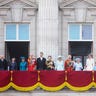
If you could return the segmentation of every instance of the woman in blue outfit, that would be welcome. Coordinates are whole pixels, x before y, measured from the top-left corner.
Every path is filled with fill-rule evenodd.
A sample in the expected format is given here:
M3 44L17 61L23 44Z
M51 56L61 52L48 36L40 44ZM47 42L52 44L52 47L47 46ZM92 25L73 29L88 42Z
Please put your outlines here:
M80 58L76 58L76 63L75 61L73 68L74 66L75 71L79 71L83 70L83 65L82 67L81 59Z
M25 61L25 57L21 57L20 67L20 71L26 71L27 69L27 62Z
M64 62L62 58L62 56L58 56L58 58L55 64L55 69L58 71L63 71L64 69Z

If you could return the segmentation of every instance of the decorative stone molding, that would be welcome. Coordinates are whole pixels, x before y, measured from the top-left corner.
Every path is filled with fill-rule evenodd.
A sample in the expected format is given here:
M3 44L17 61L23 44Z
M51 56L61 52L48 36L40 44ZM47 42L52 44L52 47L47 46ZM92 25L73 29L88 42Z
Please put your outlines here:
M8 20L7 21L15 22L30 21L32 18L33 15L34 17L38 8L38 5L37 4L32 2L28 0L5 0L1 2L0 3L0 15L3 20L4 18L4 21Z
M59 3L59 8L62 12L65 19L66 20L70 22L71 21L77 22L81 22L94 21L95 20L96 22L96 16L95 18L96 14L96 11L95 13L96 10L95 11L96 8L96 1L92 0L71 0L67 1L69 0L65 0L61 3Z

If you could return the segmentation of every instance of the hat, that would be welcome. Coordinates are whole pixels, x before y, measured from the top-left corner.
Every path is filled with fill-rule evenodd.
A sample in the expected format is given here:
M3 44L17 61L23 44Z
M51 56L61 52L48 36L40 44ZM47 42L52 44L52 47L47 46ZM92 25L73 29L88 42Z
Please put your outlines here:
M82 60L79 58L74 59L77 61L79 60L80 61Z
M58 58L62 58L63 57L59 55Z
M20 57L21 59L25 59L25 57Z

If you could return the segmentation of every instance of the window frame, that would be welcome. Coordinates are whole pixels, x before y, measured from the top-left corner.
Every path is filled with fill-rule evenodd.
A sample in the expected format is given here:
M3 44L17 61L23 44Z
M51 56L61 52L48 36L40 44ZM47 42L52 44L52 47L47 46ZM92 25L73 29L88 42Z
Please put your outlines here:
M30 24L28 23L5 23L4 26L5 27L4 30L4 41L12 42L16 41L21 42L26 41L30 41ZM29 39L27 40L20 40L19 37L19 24L28 24L29 26ZM12 39L14 40L7 40L6 37L7 36L6 31L6 25L8 24L16 24L16 40Z
M94 38L94 27L92 23L69 23L68 26L68 41L93 41L94 40L93 36ZM80 39L75 39L77 40L70 39L70 31L69 33L70 24L79 24L80 26ZM82 28L83 24L88 25L92 25L92 39L91 40L89 39L83 40L82 35Z

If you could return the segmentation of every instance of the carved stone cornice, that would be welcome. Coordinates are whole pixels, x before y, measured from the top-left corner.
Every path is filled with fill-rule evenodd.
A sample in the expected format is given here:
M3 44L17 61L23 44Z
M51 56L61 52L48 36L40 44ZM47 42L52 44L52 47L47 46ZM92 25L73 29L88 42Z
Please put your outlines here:
M0 18L4 19L4 21L8 20L6 21L10 20L14 22L20 22L24 20L24 21L28 20L26 21L33 19L30 17L35 16L36 12L38 9L38 5L35 3L28 0L3 0L5 1L1 1L0 4Z

